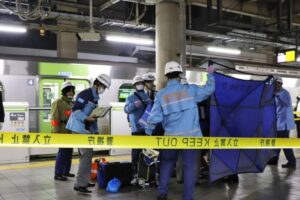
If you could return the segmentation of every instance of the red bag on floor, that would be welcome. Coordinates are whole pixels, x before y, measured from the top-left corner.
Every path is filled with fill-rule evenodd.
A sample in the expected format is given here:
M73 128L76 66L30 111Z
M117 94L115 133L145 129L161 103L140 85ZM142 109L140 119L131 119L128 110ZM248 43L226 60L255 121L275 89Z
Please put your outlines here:
M97 179L97 172L100 166L100 163L105 162L106 162L106 159L104 158L98 158L97 160L96 158L92 164L91 169L91 180L92 180L96 181Z

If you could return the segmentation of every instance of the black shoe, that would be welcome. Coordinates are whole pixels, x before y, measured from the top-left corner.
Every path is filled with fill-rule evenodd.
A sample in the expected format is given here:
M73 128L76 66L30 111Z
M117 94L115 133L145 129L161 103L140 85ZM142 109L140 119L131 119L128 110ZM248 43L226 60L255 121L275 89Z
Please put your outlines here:
M64 174L65 177L71 177L71 178L75 177L75 174L71 173L67 173L69 174Z
M55 180L62 181L67 181L68 179L62 175L55 175L54 178Z
M92 192L85 187L74 186L74 190L82 193L90 193Z
M159 195L157 199L158 200L167 200L167 195Z
M283 164L282 167L283 168L296 168L296 165L295 164L285 163L287 164Z
M273 162L268 162L267 165L278 165L278 161L271 161Z
M238 183L239 182L239 178L238 175L232 175L225 177L223 180L224 182L229 183Z
M268 165L278 165L278 158L273 158L269 160L267 164Z
M95 183L88 183L88 186L86 187L94 187L95 185Z

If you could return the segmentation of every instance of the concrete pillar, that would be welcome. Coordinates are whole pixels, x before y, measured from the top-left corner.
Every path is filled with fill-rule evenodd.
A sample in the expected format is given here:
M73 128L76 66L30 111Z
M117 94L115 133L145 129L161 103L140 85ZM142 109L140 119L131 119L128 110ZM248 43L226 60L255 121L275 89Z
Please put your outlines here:
M162 89L166 83L166 79L164 75L164 68L166 63L171 60L175 61L180 62L180 42L179 19L179 4L174 2L162 2L156 4L156 64L157 90Z
M57 56L61 58L77 58L77 52L78 46L77 48L78 42L78 41L77 37L75 33L67 32L60 32L58 33L57 34Z
M180 14L179 19L179 24L180 42L180 63L183 68L184 72L185 71L186 61L186 22L187 18L186 13L186 5L185 0L179 0L179 10Z
M78 40L76 34L77 33L67 32L58 32L57 35L57 56L61 58L72 58L77 59L78 44ZM72 27L77 27L77 23L75 22L60 20L59 19L57 23L61 26L73 28ZM60 11L72 12L76 12L78 8L74 8L61 5L58 5L57 9ZM73 0L72 2L77 2L77 0Z

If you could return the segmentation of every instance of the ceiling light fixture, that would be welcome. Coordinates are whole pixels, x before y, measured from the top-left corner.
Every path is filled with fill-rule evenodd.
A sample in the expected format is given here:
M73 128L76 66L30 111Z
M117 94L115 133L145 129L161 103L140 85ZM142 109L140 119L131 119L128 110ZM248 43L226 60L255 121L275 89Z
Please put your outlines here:
M26 33L27 29L25 27L12 25L0 24L0 32L4 32L15 33Z
M127 43L142 45L149 45L149 46L154 44L154 41L152 39L142 38L132 37L124 36L108 35L107 37L106 35L106 40L114 42Z
M235 55L239 55L241 54L241 50L237 49L226 48L211 46L210 45L207 49L207 51L216 53L227 54Z
M250 45L249 50L254 51L256 48L253 46L251 46Z

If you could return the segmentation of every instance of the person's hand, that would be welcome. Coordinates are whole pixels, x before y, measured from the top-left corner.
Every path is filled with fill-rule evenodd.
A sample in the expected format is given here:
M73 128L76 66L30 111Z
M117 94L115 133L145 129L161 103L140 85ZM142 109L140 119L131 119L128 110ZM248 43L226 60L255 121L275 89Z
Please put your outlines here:
M213 65L209 65L211 66L208 66L207 71L209 73L213 73L215 71L215 67Z
M146 135L152 135L152 131L153 133L152 129L146 128L145 127L145 131Z
M85 121L89 122L93 122L97 120L95 119L97 119L95 115L94 116L90 116L85 119Z

